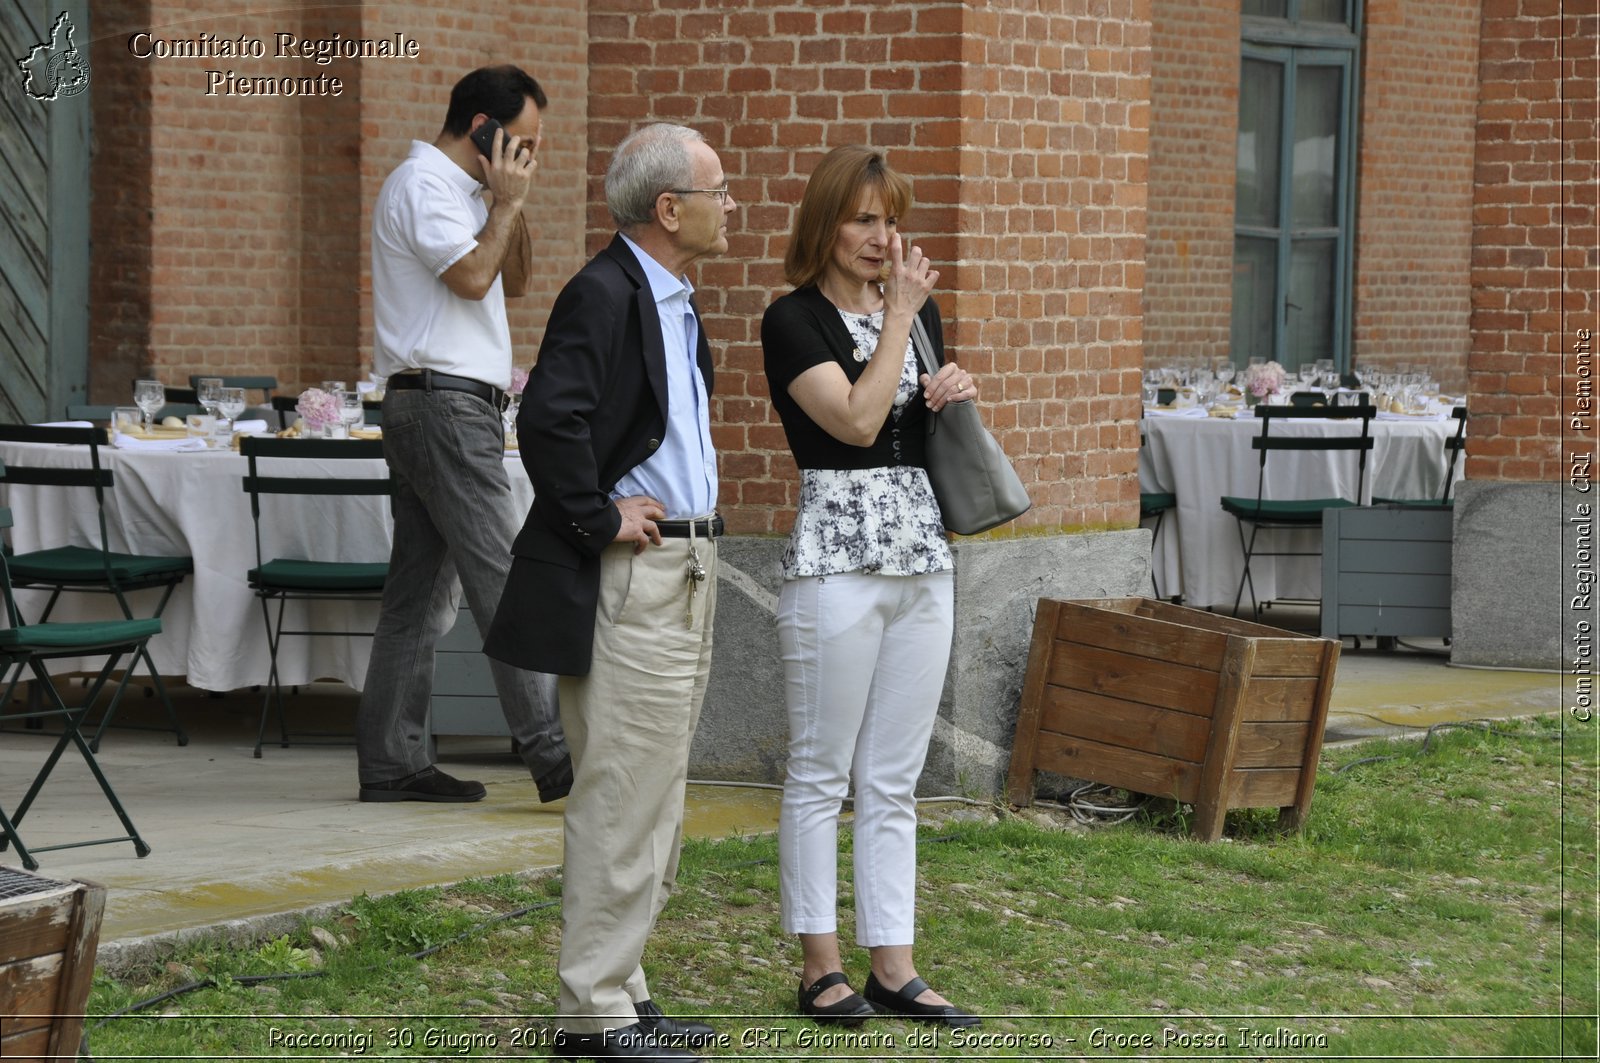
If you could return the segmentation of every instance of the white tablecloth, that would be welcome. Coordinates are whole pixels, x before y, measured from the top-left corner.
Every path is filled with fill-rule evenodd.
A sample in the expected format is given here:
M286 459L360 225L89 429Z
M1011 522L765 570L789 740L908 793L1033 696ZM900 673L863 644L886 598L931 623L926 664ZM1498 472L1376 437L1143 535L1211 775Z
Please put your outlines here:
M1163 595L1183 594L1185 604L1202 608L1232 606L1244 567L1236 520L1220 508L1222 495L1255 497L1260 464L1250 441L1259 435L1261 422L1253 417L1237 418L1148 418L1142 423L1146 441L1139 458L1140 489L1144 492L1173 492L1178 506L1166 515L1152 560ZM1375 447L1369 455L1363 502L1369 504L1373 496L1410 499L1439 497L1449 461L1443 442L1455 433L1456 421L1378 420L1370 425ZM1267 459L1266 498L1354 497L1356 485L1355 451L1271 451ZM1256 557L1251 568L1257 599L1320 597L1320 559ZM1273 436L1359 433L1359 425L1324 421L1276 421ZM1263 532L1259 548L1320 551L1321 532ZM1464 463L1458 461L1454 476L1459 480Z
M194 687L222 691L266 683L271 669L261 606L246 583L246 572L257 564L249 498L242 487L247 461L235 452L154 452L100 448L102 464L112 470L116 481L107 503L108 534L113 551L194 557L195 571L180 584L163 614L163 632L150 642L151 656L162 675L185 676ZM393 540L388 498L380 496L263 496L263 556L345 561L386 561ZM9 485L0 488L15 516L10 542L20 552L63 543L99 544L92 490ZM284 637L279 656L280 679L287 685L332 678L359 688L364 681L370 650L370 637ZM289 603L285 626L370 632L377 616L375 603ZM83 448L0 443L0 460L17 465L78 466L87 460ZM385 474L382 460L261 462L265 474L283 466L354 478ZM109 595L63 594L51 620L96 619L119 615ZM532 489L516 455L508 455L505 463L518 513L532 504ZM135 616L151 615L161 592L151 589L129 596ZM19 599L27 620L37 620L47 598L40 592L24 592Z

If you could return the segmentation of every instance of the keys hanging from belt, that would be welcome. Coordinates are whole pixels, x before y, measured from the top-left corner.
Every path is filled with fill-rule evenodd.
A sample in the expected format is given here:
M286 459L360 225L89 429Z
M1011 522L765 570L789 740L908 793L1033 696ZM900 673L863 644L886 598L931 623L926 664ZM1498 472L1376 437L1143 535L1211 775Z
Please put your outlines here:
M685 617L685 628L690 631L693 626L693 608L699 585L707 580L707 574L699 556L694 535L694 524L690 523L689 554L686 566L686 579L689 591Z

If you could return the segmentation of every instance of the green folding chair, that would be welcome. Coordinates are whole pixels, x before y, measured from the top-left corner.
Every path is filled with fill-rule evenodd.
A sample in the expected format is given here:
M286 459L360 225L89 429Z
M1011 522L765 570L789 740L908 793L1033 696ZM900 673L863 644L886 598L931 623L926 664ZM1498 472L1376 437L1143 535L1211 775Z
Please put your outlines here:
M277 557L267 560L262 547L263 498L288 495L317 496L390 495L392 487L386 471L382 477L342 478L320 475L306 467L313 461L383 459L382 440L314 440L244 437L240 448L249 465L242 485L250 497L257 563L247 574L248 583L262 604L271 660L270 675L263 702L254 756L260 758L268 719L276 712L282 748L290 746L290 736L283 704L278 659L282 639L286 636L327 636L372 635L368 632L284 628L285 609L289 601L380 601L388 572L388 562L341 562L302 557ZM271 476L262 470L262 461L300 461L301 469L278 467ZM302 732L302 737L329 737L329 732Z
M0 668L14 673L0 697L0 721L56 719L62 728L51 752L12 814L0 806L0 850L13 846L28 871L39 867L33 854L53 850L130 841L141 859L152 851L141 837L100 767L79 726L123 657L142 653L149 638L161 631L160 619L133 619L96 622L23 624L15 604L7 552L0 549L0 588L4 594L6 628L0 629ZM111 837L30 847L24 844L17 830L69 744L77 748L127 833ZM80 706L68 707L44 664L50 659L108 655ZM6 709L23 674L31 674L44 697L20 710ZM123 670L107 712L109 718L126 689L131 669ZM11 509L0 506L0 533L12 526Z
M1304 530L1321 528L1324 513L1332 509L1358 506L1363 492L1367 458L1375 443L1369 430L1376 411L1372 406L1257 406L1255 415L1261 419L1261 434L1252 440L1252 447L1260 453L1257 494L1253 496L1222 496L1221 507L1236 519L1244 564L1233 609L1236 615L1247 587L1251 594L1254 620L1260 621L1261 605L1256 595L1251 570L1252 560L1264 556L1320 556L1320 551L1268 550L1258 547L1258 535L1265 530ZM1355 498L1329 497L1285 500L1265 498L1267 456L1274 451L1351 451L1357 455L1357 476ZM1360 435L1271 436L1272 425L1279 420L1318 420L1345 421L1360 420ZM1245 533L1247 524L1251 530L1247 540Z
M159 589L162 594L151 616L158 621L178 584L193 571L192 557L122 553L110 549L105 511L106 495L114 487L113 472L101 465L100 448L106 436L101 428L58 428L28 425L0 425L0 440L20 443L55 444L82 447L83 461L71 468L12 464L0 478L0 483L93 490L98 524L98 542L89 544L67 544L11 556L10 571L15 588L48 590L51 594L37 622L46 623L63 593L93 593L113 596L125 620L135 619L126 595L144 589ZM162 679L144 645L140 646L130 670L142 660L166 713L169 725L153 729L172 731L181 747L188 743ZM96 751L116 712L113 704L96 725L91 745ZM118 725L148 729L149 725Z

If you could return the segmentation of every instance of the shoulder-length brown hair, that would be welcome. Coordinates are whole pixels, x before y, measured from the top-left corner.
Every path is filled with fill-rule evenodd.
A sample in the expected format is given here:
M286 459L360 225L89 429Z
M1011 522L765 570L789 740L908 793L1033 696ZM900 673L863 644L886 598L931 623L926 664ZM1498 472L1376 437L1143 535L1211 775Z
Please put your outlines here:
M912 207L910 182L889 167L882 153L862 146L840 146L823 158L809 179L799 207L784 260L785 278L797 288L815 283L826 270L840 226L857 211L862 189L871 188L879 193L888 217L903 217Z

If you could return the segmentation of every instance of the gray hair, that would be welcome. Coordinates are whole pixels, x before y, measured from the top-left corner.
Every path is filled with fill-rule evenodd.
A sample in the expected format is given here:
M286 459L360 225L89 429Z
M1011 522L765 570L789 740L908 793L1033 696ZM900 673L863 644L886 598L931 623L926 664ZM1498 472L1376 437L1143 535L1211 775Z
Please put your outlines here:
M698 131L685 126L667 123L654 123L640 128L629 134L617 148L605 176L606 206L616 224L623 231L650 222L654 217L655 202L663 191L690 187L693 180L693 168L687 144L705 139Z

